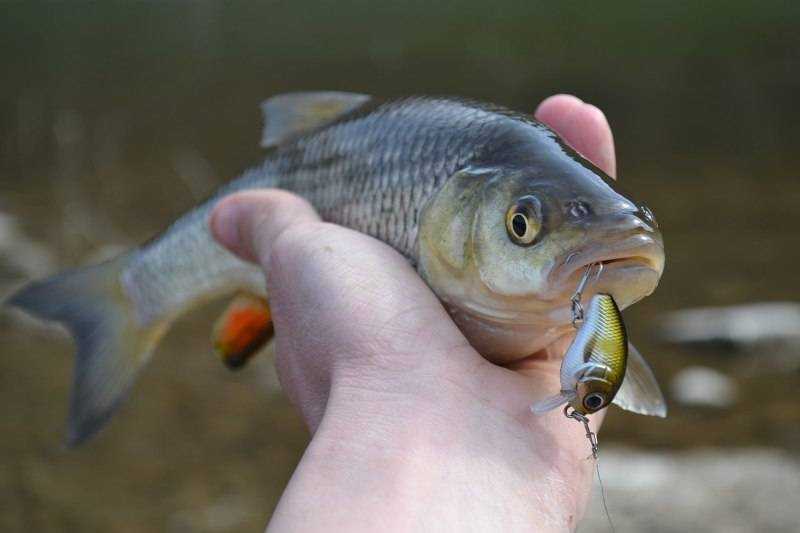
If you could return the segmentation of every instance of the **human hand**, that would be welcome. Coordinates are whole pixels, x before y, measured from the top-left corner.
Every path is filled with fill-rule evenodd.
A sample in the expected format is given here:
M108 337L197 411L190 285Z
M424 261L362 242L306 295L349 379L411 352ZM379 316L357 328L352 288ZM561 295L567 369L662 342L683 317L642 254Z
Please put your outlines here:
M528 405L558 389L560 361L569 339L505 368L486 362L467 342L435 296L403 257L386 245L364 234L321 221L306 201L282 190L240 192L221 201L212 214L211 229L218 240L239 256L259 263L265 271L276 336L276 364L282 385L314 435L269 525L276 529L307 530L443 529L472 530L560 530L574 528L583 512L591 484L593 465L582 427L556 411L540 417L531 415ZM543 101L535 115L612 176L615 172L613 139L602 112L570 96L559 95Z

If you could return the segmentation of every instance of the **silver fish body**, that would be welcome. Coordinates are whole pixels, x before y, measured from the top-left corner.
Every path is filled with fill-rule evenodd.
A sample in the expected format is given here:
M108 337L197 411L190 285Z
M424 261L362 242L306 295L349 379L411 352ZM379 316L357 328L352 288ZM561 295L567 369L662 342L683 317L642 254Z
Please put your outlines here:
M529 116L492 105L451 98L417 97L381 102L362 95L329 92L280 95L265 102L264 160L174 223L157 238L107 263L74 270L26 286L8 302L44 319L60 321L70 329L78 346L67 441L78 444L97 431L109 419L172 320L200 301L240 290L266 296L263 271L232 256L213 240L208 229L209 212L220 198L235 191L270 187L289 190L306 198L325 220L353 228L388 243L408 259L445 304L469 341L491 361L506 362L531 354L569 331L568 294L582 265L608 260L602 281L594 288L613 294L622 308L651 293L658 283L664 264L662 239L650 212L612 190L609 177L566 145L555 133Z
M452 99L411 98L378 105L369 105L326 128L273 147L263 162L224 187L211 199L178 220L157 239L140 248L122 274L125 291L134 302L141 321L148 324L181 311L199 300L240 287L263 293L263 273L253 265L242 262L223 250L210 236L207 224L209 213L219 198L236 191L260 188L280 188L299 194L308 200L325 220L355 229L384 241L415 263L418 259L417 236L420 212L436 189L453 173L475 159L487 145L498 142L524 118L501 115L489 107Z

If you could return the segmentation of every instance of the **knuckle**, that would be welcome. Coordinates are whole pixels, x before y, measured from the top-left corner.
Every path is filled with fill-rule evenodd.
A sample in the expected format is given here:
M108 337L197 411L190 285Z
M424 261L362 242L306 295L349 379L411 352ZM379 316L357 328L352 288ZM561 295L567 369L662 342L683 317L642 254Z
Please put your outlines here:
M321 222L308 222L304 223L289 224L274 239L271 253L269 257L269 272L278 272L295 271L306 265L309 261L318 259L319 251L324 248L329 240L331 225Z
M292 223L283 228L275 239L275 248L274 253L281 256L288 257L295 255L300 251L308 252L309 249L318 238L318 227L321 223L308 222L310 223Z

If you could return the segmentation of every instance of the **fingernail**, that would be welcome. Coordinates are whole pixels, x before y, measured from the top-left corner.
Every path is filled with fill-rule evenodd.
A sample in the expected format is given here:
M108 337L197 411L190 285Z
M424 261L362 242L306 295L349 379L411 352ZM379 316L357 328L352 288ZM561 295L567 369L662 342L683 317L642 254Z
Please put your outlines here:
M210 227L212 234L217 241L224 246L232 251L236 250L239 246L240 240L238 218L234 206L228 205L223 203L214 209L210 222Z

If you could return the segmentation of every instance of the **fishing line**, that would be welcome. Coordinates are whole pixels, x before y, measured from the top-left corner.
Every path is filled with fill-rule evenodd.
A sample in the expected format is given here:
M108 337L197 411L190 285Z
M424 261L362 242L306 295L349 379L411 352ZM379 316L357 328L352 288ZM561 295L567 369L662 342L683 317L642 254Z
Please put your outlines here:
M599 461L597 458L595 461L595 468L601 492L602 502L605 514L612 532L612 533L616 532L615 526L610 515L607 504L606 495L603 482L600 474L599 465Z
M564 407L563 413L567 417L583 423L586 433L586 437L590 444L591 450L591 455L586 459L595 458L595 469L601 492L602 502L605 514L612 532L615 533L616 529L609 513L604 485L600 474L599 465L599 456L598 458L599 447L596 433L590 430L588 417L574 410L569 411L570 405Z

